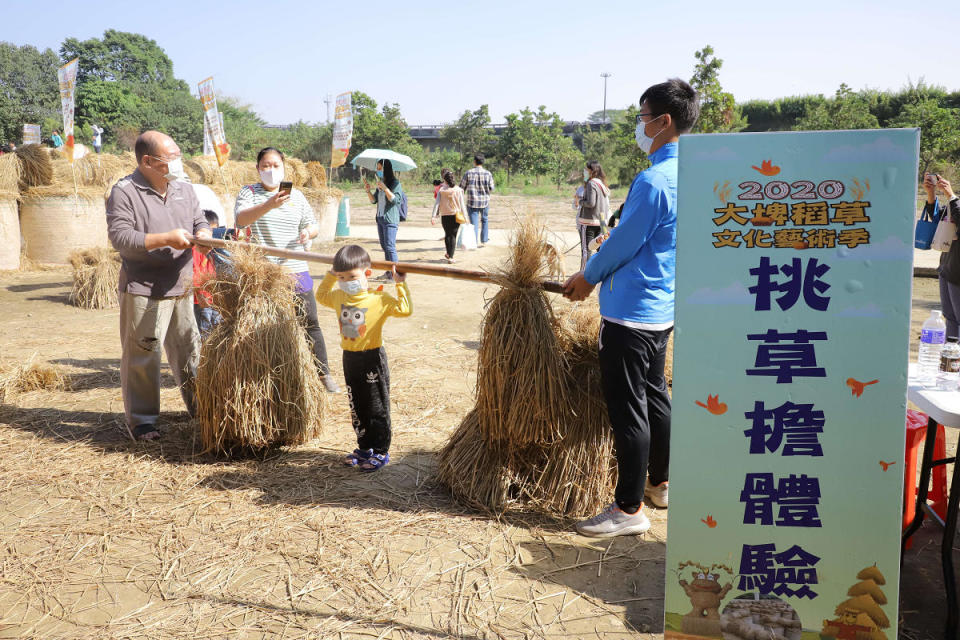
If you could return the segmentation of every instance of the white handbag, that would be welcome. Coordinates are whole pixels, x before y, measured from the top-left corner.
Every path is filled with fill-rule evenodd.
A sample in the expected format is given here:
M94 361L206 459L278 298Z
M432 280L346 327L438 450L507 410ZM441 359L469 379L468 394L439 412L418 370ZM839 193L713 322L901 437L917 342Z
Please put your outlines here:
M943 252L949 252L952 243L957 237L957 225L953 222L948 208L945 208L932 240L930 248L936 250Z
M459 235L457 245L458 248L466 250L476 250L477 248L476 230L473 224L468 222L460 226Z

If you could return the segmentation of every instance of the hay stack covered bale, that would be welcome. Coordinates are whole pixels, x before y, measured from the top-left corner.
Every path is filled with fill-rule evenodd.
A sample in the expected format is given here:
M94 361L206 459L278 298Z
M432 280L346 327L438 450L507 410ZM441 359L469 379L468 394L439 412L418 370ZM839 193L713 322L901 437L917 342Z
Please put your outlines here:
M439 456L439 480L460 500L473 507L500 512L511 509L530 509L561 517L577 517L594 513L611 499L616 476L611 433L602 394L595 342L600 319L595 304L572 305L556 315L550 301L536 284L549 268L543 230L534 220L526 220L512 244L509 264L496 276L503 289L490 301L483 323L478 359L476 408L465 418Z
M40 264L68 264L70 252L76 249L109 246L107 231L105 205L102 188L84 187L79 189L79 197L75 197L72 184L68 187L57 184L45 187L34 187L21 194L20 221L25 256Z
M208 185L215 188L218 184L222 189L225 179L228 189L240 188L240 186L258 181L259 178L253 161L236 161L228 160L222 167L223 178L215 156L195 156L184 160L184 168L192 182Z
M76 249L69 254L69 260L73 270L73 285L70 295L70 302L76 306L87 309L106 309L118 306L118 286L121 263L119 254L114 250L107 248Z
M312 208L318 223L319 229L318 242L331 242L335 240L337 222L342 191L338 189L325 187L321 188L304 187L302 191Z
M20 179L21 167L17 154L8 153L0 156L0 270L18 269L20 265L20 252L21 246L18 201L19 196L18 187Z
M305 333L296 317L292 279L279 267L266 261L255 245L232 250L233 266L205 285L223 318L203 343L197 379L197 410L201 439L206 450L227 453L235 449L256 450L271 446L301 444L319 435L325 410L325 399L312 351L308 346Z

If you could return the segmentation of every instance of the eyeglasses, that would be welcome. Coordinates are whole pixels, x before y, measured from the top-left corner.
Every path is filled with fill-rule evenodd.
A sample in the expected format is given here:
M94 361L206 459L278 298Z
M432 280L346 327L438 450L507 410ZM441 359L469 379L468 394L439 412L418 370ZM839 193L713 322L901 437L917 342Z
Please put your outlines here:
M164 158L157 156L147 154L148 156L158 160L164 163L169 163L181 159L182 155L177 156L172 158Z
M640 118L645 117L653 116L655 115L651 112L647 112L649 113L641 113L637 114L636 119L636 124L640 124L645 122Z

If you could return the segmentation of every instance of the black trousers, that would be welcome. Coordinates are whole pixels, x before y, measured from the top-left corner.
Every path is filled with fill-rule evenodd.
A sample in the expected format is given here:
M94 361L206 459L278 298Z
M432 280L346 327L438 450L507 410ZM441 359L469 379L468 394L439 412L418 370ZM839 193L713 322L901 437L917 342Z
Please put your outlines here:
M296 310L300 324L304 327L317 364L318 370L321 376L327 375L329 371L328 359L324 339L318 321L316 301L311 291L297 293Z
M449 258L453 258L456 247L456 240L460 223L456 222L456 215L445 215L441 217L441 223L445 233L444 240L446 253Z
M389 451L392 433L391 428L389 391L390 387L389 369L385 349L381 348L362 351L343 351L343 369L351 411L352 424L357 436L358 448L362 450L373 449L375 453L385 454Z
M584 225L578 223L578 229L581 241L581 271L592 253L588 247L589 243L593 241L600 233L601 227L598 225Z
M599 340L599 359L604 394L613 431L618 465L618 481L615 494L617 505L626 511L634 511L643 501L645 484L648 472L652 483L659 484L668 479L671 408L664 372L667 341L672 330L652 331L632 328L602 320Z

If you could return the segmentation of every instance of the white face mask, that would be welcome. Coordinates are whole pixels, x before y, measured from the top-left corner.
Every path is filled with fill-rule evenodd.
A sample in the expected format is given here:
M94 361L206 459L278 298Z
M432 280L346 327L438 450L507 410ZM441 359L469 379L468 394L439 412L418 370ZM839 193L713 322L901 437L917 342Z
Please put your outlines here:
M637 124L635 132L635 138L638 145L644 153L649 153L655 139L664 130L662 130L652 137L646 135L645 130L646 126L663 116L665 114L662 114L645 123L641 122Z
M284 170L282 166L278 168L273 168L261 170L259 172L262 184L269 189L277 188L284 177Z
M356 295L365 291L366 287L364 281L361 279L354 279L356 280L342 281L338 281L338 287L349 295Z
M182 158L177 158L167 162L167 172L163 178L169 182L186 179L186 174L183 167Z

